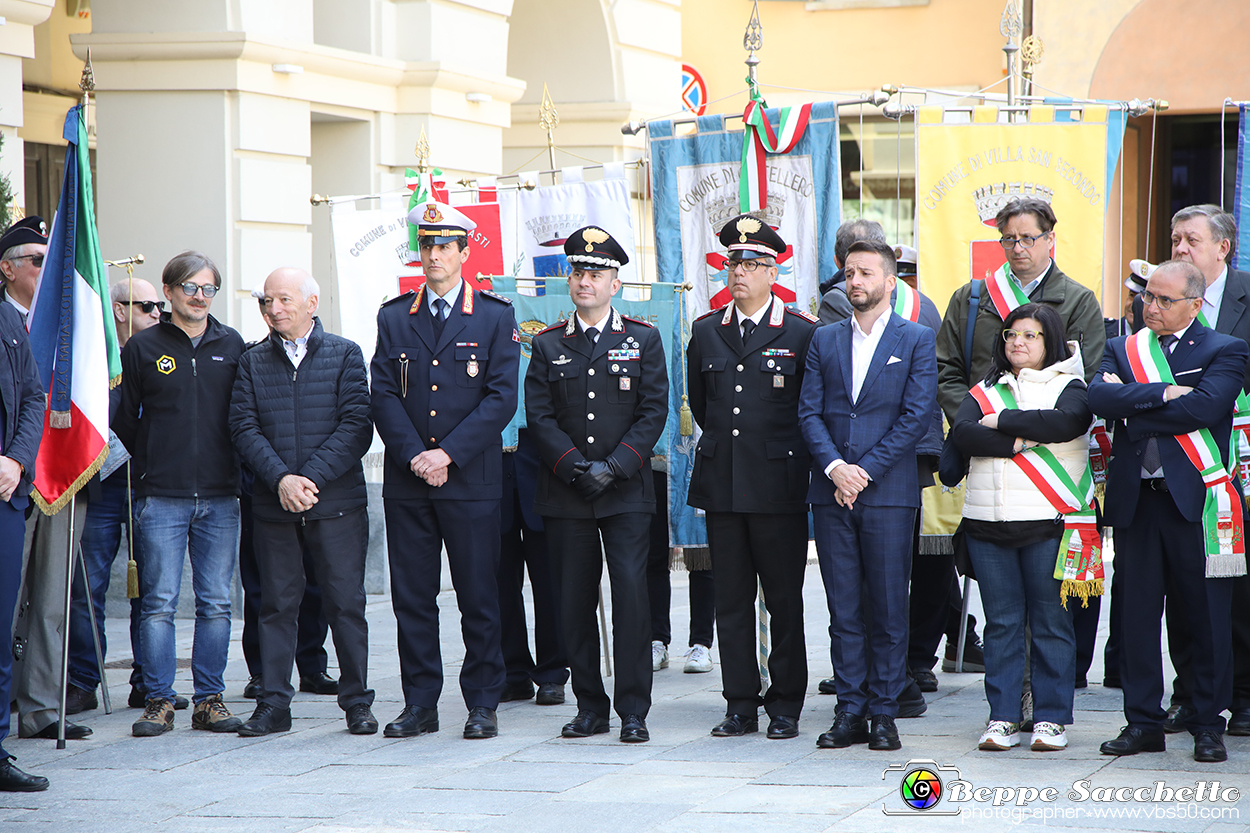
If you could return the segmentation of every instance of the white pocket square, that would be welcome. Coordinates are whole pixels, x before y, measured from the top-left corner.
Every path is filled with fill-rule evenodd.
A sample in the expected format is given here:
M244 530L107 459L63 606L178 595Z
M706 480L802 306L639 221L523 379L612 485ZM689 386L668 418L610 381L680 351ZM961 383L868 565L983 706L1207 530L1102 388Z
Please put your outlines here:
M887 364L888 365L900 362L903 360L898 357L893 356L888 359Z
M1176 372L1172 375L1178 376L1201 372L1204 368L1196 368L1189 370Z

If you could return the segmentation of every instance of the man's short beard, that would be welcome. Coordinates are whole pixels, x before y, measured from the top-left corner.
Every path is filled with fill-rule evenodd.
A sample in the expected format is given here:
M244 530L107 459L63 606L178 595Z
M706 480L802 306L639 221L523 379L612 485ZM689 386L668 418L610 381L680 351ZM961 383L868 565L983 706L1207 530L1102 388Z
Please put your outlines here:
M856 311L863 312L873 309L884 298L884 287L882 286L874 293L866 293L866 298L862 301L857 301L848 297L852 306Z

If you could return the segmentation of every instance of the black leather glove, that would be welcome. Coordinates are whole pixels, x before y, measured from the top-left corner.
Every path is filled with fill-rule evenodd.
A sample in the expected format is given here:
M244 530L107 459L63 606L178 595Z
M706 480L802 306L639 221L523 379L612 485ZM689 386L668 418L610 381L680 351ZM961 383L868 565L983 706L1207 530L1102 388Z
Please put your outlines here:
M625 480L629 479L629 475L624 472L623 468L615 459L609 458L606 463L612 474L617 480Z
M616 478L607 462L601 461L595 461L588 464L585 472L574 478L572 485L577 489L582 498L588 502L593 502L616 485Z

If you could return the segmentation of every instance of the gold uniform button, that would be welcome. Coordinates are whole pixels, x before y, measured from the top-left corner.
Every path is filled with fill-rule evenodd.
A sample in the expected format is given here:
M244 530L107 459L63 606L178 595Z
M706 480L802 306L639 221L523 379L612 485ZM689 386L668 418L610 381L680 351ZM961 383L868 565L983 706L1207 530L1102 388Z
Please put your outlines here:
M732 431L732 435L736 437L740 434L738 429L733 429Z
M588 394L588 398L593 399L595 398L595 392L593 391L589 391Z
M437 366L439 365L439 361L436 359L432 360L432 366Z
M595 440L596 439L592 436L588 436L587 441L588 444L593 444Z
M741 392L742 390L742 386L738 384L735 388L736 393L737 392Z
M431 386L431 390L433 391L437 391L438 390L438 386L436 384Z
M430 416L433 417L437 415L437 414L436 410L431 410L429 413Z
M401 352L400 357L402 359L406 359L406 352Z

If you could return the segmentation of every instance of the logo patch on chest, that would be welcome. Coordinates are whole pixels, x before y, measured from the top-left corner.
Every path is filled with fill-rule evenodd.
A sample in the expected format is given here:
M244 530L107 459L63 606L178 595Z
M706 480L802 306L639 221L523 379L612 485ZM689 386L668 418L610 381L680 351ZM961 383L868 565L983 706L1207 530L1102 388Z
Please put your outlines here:
M176 369L176 363L174 359L167 355L162 355L156 362L158 371L165 375L168 375Z

